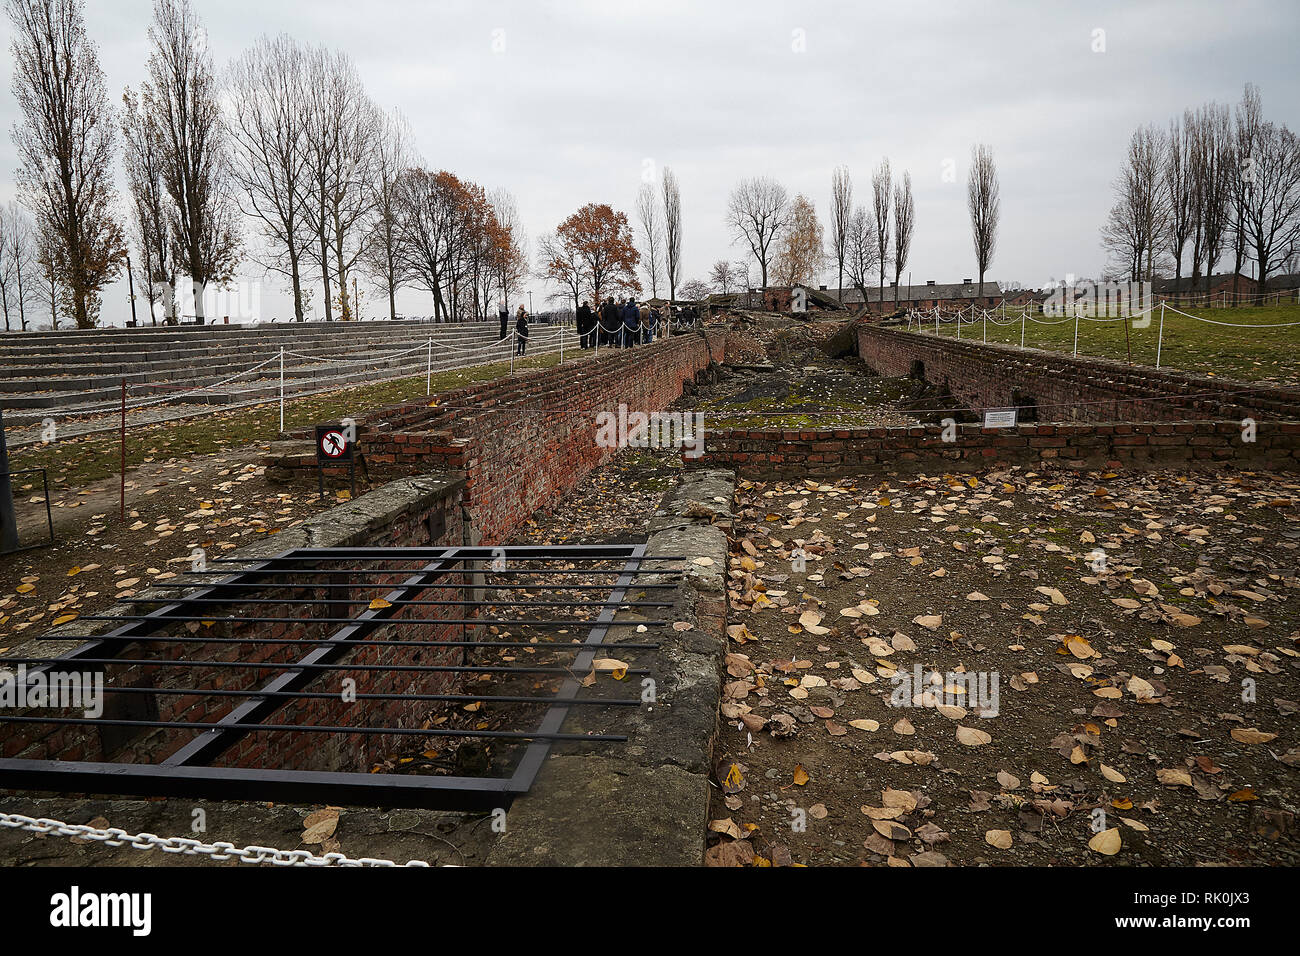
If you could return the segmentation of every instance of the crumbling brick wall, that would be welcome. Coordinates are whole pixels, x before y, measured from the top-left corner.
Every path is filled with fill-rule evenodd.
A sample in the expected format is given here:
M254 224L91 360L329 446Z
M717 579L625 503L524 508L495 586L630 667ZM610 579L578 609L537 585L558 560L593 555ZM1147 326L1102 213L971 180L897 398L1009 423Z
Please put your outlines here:
M1243 441L1243 430L1237 422L1189 422L1181 423L1021 425L1013 429L986 429L974 425L954 426L955 441L945 442L941 426L847 429L706 431L704 456L683 461L689 467L729 467L750 478L828 477L859 474L973 471L1004 464L1037 467L1055 465L1078 468L1207 467L1230 466L1300 471L1300 422L1259 422L1252 441Z
M958 401L976 410L1015 406L1031 396L1040 421L1140 422L1300 418L1300 390L1249 384L1089 357L1079 357L955 339L860 323L857 327L858 355L883 377L909 376L920 367L927 382L948 387Z
M529 515L566 494L590 471L609 460L618 449L596 445L597 414L618 411L619 404L644 412L663 410L681 396L683 385L712 363L725 360L726 333L681 335L625 350L602 350L599 357L440 394L434 400L399 404L358 420L358 438L370 475L417 474L432 469L462 472L468 481L466 501L478 542L488 544L504 541ZM280 474L315 481L314 457L280 455L267 465Z

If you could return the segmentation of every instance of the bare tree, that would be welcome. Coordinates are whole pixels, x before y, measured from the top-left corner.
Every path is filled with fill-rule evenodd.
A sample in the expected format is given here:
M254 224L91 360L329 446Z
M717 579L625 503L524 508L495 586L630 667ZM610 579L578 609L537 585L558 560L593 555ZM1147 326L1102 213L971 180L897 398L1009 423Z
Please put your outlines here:
M832 253L838 267L837 288L837 296L842 292L849 228L853 212L853 186L848 166L839 166L833 171L830 213L830 226Z
M675 298L677 284L681 279L682 217L680 193L676 177L670 168L664 167L661 184L664 210L664 260L666 276L669 287L669 302Z
M405 173L399 182L398 203L403 266L434 298L434 321L450 316L449 295L444 292L453 287L452 274L455 270L461 236L460 221L465 192L464 186L456 176L446 171L434 173L416 166Z
M141 269L142 287L149 306L152 324L157 325L157 312L162 309L166 323L175 323L175 296L170 293L174 270L170 231L171 227L170 203L163 177L161 162L164 152L159 128L142 106L139 100L128 88L124 93L122 123L124 145L123 158L131 201L128 231L133 240Z
M230 103L230 127L235 148L235 176L242 189L241 211L260 222L264 242L268 245L260 264L288 279L293 296L295 320L301 322L305 317L302 261L310 240L306 224L304 185L307 179L306 154L306 73L305 54L292 38L282 35L273 39L262 37L230 66L227 85Z
M1269 275L1275 267L1290 260L1300 246L1300 138L1286 127L1267 121L1258 126L1253 155L1252 179L1243 218L1247 239L1258 265L1258 287L1263 290Z
M341 319L348 320L353 316L347 286L348 274L363 254L367 236L366 223L373 210L373 190L366 185L371 181L372 147L382 115L366 95L354 63L343 53L319 49L307 53L306 142L306 178L303 191L310 197L304 205L307 222L315 240L307 247L319 268L325 296L325 319L333 319L333 301L331 290L336 279Z
M1156 270L1155 258L1161 237L1166 233L1165 193L1162 187L1163 160L1167 151L1161 133L1154 127L1148 126L1137 129L1130 138L1125 165L1115 183L1117 198L1105 234L1113 254L1127 259L1130 279L1134 281L1152 277ZM1121 242L1118 238L1121 234L1126 238Z
M999 183L995 163L990 148L982 144L972 148L972 162L968 177L968 208L971 218L972 236L976 256L979 281L978 292L982 293L985 273L995 253L997 229L1000 215Z
M743 279L735 264L731 263L726 260L717 260L710 270L710 280L718 291L724 295L728 295L739 286Z
M1205 266L1205 291L1208 296L1211 277L1224 249L1229 230L1229 209L1234 179L1237 175L1230 113L1227 107L1209 103L1203 110L1200 122L1203 146L1200 155L1199 175L1201 180L1200 196L1203 224L1203 251Z
M373 154L372 178L365 186L372 191L371 203L374 213L369 240L365 245L359 268L382 287L388 299L390 320L396 320L395 292L407 278L401 244L398 198L400 178L411 164L409 145L411 136L408 123L399 113L393 112L379 121Z
M16 179L20 193L35 215L40 247L52 287L79 328L90 328L97 323L101 291L115 276L122 256L122 233L113 215L116 198L113 180L114 122L96 49L85 33L83 4L78 0L6 0L6 11L12 23L13 91L23 118L12 133L21 163Z
M542 237L539 243L539 260L538 275L554 283L563 290L561 294L572 299L575 312L578 308L586 285L582 259L576 246L564 242L557 234L549 234ZM595 306L598 311L601 304L597 299Z
M1164 152L1161 178L1167 216L1164 229L1165 248L1175 261L1175 290L1180 287L1183 253L1192 229L1192 191L1189 164L1194 121L1188 110L1181 121L1175 119L1171 121L1168 135L1164 142Z
M692 279L684 283L682 289L682 293L685 300L691 302L697 302L702 301L707 298L711 291L707 283L698 279Z
M16 310L19 329L25 331L27 327L26 311L34 291L32 283L35 254L33 246L33 226L29 215L18 203L11 201L0 209L0 296L3 300L6 330L10 330L11 314Z
M888 158L885 158L873 173L872 180L872 209L875 221L875 235L876 239L879 276L879 308L883 313L883 286L890 247L891 191L891 172Z
M190 278L197 324L204 324L203 293L209 282L225 282L232 277L239 258L240 242L225 124L218 98L214 68L204 32L188 0L154 0L154 22L148 31L153 48L148 64L148 77L141 87L140 109L157 135L151 138L164 187L170 200L172 256L176 269Z
M735 188L729 198L727 222L733 232L733 241L744 239L760 271L760 280L763 287L767 287L769 262L772 257L772 243L786 225L788 214L788 194L783 186L766 176L742 180Z
M910 172L905 172L902 183L895 187L894 196L894 214L895 218L893 263L894 267L895 309L898 304L899 283L901 275L909 258L915 223L915 209Z
M1262 101L1258 87L1248 83L1244 89L1242 99L1235 112L1235 137L1234 146L1236 167L1231 178L1232 236L1234 259L1233 289L1235 302L1239 302L1240 288L1239 283L1242 267L1247 254L1248 237L1245 225L1246 210L1253 192L1253 172L1255 144L1262 118Z
M500 232L500 240L497 255L498 282L502 298L508 310L510 302L510 294L523 290L523 284L529 275L528 256L528 240L515 198L507 189L499 188L491 193L490 200Z
M863 311L866 311L868 299L867 290L868 284L875 276L879 258L879 246L875 232L875 222L864 206L858 206L850 219L846 244L846 272L854 288L858 290L863 302Z
M656 194L654 187L651 183L643 182L638 192L636 207L638 230L641 246L643 268L649 283L652 297L658 298L658 283L663 276L664 236L659 198Z

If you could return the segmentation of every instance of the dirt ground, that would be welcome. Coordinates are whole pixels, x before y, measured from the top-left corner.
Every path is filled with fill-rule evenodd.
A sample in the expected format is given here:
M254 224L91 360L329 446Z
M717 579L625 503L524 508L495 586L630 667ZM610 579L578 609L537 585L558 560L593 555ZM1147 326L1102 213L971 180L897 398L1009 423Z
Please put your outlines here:
M1300 542L1300 483L1288 475L1048 474L1012 470L970 477L739 485L732 543L728 669L710 859L713 863L1134 865L1293 864L1300 861L1294 816L1299 808L1296 682L1300 624L1296 550Z
M207 456L150 461L127 473L125 520L120 515L119 478L96 481L79 488L50 489L56 544L7 556L0 564L0 649L43 630L67 615L91 614L190 569L193 551L200 549L210 558L239 547L254 535L275 534L337 504L349 491L339 486L329 487L324 500L308 485L279 486L265 482L257 445ZM24 535L44 536L45 513L40 486L25 481L14 489Z

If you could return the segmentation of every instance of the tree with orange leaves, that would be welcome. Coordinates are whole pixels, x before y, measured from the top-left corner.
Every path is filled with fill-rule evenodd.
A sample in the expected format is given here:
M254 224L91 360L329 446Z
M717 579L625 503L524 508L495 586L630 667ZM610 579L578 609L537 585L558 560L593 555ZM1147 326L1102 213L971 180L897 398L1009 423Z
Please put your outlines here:
M608 204L587 203L561 223L553 238L543 243L542 271L545 277L564 287L574 295L575 311L582 293L589 292L597 303L609 294L640 293L642 287L636 276L636 268L640 259L626 213L614 211Z

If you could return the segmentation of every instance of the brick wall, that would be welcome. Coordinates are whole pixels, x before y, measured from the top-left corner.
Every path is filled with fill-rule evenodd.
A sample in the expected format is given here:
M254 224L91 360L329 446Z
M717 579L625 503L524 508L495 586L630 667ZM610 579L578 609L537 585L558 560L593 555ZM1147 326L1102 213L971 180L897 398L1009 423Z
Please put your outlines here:
M530 514L567 493L591 470L609 460L617 450L596 445L596 414L626 404L630 410L661 411L681 396L683 383L725 356L726 333L695 333L625 350L602 350L600 357L439 394L434 408L426 401L397 405L358 419L358 438L370 475L410 474L442 469L463 473L468 483L466 499L478 543L502 543ZM280 473L314 480L314 456L277 454L267 465Z
M925 379L935 385L947 385L958 401L977 411L1015 405L1036 406L1037 420L1110 422L1193 421L1300 417L1300 390L1262 386L1093 358L1076 357L1009 346L964 341L860 323L857 330L859 356L883 377L913 375L917 361L922 364Z
M206 689L247 690L263 686L281 672L242 665L295 662L316 647L305 642L323 638L343 626L338 623L239 623L172 625L162 633L193 638L254 638L289 641L284 645L200 643L190 644L140 642L122 644L118 656L161 661L199 660L241 664L233 667L201 666L104 665L106 687L146 683L156 688L195 689L192 694L158 696L156 714L120 714L128 718L194 722L218 720L248 698L204 695ZM231 552L230 557L252 562L295 547L454 545L463 544L463 482L411 479L392 484L265 541ZM462 649L367 646L345 653L337 663L388 665L383 671L328 671L301 689L332 694L329 699L300 699L261 722L416 727L437 704L407 700L344 702L342 678L354 678L356 693L453 693L458 686L456 673L388 670L400 665L456 665L462 662ZM0 723L0 756L133 763L158 762L194 738L196 731ZM367 771L378 758L412 742L408 735L262 733L248 735L211 765L315 770ZM470 616L462 605L404 607L400 617L427 619L428 625L386 625L369 634L367 639L463 640L464 626L441 621ZM309 605L287 602L243 607L245 616L347 618L381 592L357 587L342 591L323 588L291 592L298 598L348 597L361 599L354 605ZM153 695L108 693L104 717L117 705L142 702ZM10 656L54 656L47 642L33 642L10 651ZM53 634L71 639L79 627L88 638L103 623L86 621L71 623ZM443 586L422 592L420 599L450 600L464 592ZM42 709L23 712L35 716L81 717L77 711ZM367 579L385 585L401 582L409 571ZM109 614L141 613L141 605L113 607ZM267 588L256 595L277 600L290 592ZM315 575L311 583L339 583L340 576ZM213 617L233 616L227 606L214 606ZM60 645L58 653L77 645ZM430 529L442 528L435 539Z
M1038 467L1053 465L1078 468L1135 468L1169 466L1262 468L1300 471L1300 422L1258 423L1254 442L1245 442L1238 422L1191 422L1183 423L1022 425L1006 430L984 429L976 425L957 426L955 442L943 442L941 426L847 429L706 431L704 456L683 461L687 467L725 467L751 478L827 477L852 474L973 471L1004 464Z

